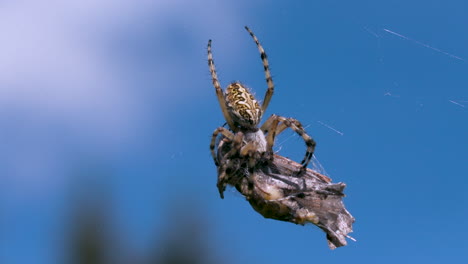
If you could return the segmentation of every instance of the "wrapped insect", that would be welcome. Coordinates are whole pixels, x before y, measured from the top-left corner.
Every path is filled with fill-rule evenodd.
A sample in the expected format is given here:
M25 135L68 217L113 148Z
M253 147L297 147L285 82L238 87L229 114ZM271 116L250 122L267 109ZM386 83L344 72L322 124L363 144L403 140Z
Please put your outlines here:
M219 142L217 155L219 160L218 173L218 187L222 198L226 184L234 186L247 200L256 211L267 218L290 222L302 225L309 223L315 224L326 233L328 244L331 249L347 245L346 237L355 240L348 235L352 230L352 225L355 220L351 214L346 210L342 201L344 195L343 190L347 186L343 183L332 183L330 178L311 169L304 170L300 164L278 155L271 157L264 155L258 161L256 166L249 168L249 158L241 156L239 152L235 151L236 146L229 140L224 139Z

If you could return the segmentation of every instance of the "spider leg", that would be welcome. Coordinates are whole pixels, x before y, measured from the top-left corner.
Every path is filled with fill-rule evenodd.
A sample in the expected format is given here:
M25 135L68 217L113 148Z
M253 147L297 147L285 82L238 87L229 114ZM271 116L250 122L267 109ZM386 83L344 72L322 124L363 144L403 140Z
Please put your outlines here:
M214 162L216 166L219 166L219 164L218 160L216 156L215 150L216 140L219 134L222 134L224 137L230 139L228 140L234 141L235 136L234 135L234 134L227 129L223 127L218 127L213 133L210 145L210 149Z
M227 158L218 168L218 173L217 186L221 199L224 199L224 191L226 190L226 186L229 184L235 185L231 182L235 176L237 172L235 168L232 167L235 166L232 160L228 159Z
M261 127L262 131L268 131L267 140L267 150L271 152L273 151L272 149L274 142L276 136L283 132L286 128L290 128L303 138L307 147L306 153L304 158L301 163L305 169L312 158L315 148L316 144L314 140L307 134L303 128L302 124L298 120L291 118L285 118L280 116L272 115Z
M260 53L264 68L266 81L267 83L268 88L265 95L262 105L262 113L266 113L265 112L273 95L274 91L274 84L271 75L268 61L267 56L263 48L257 38L251 30L246 26L245 28L249 33L254 40Z
M302 125L298 120L292 118L288 118L285 122L281 123L287 126L285 127L284 127L280 125L277 130L281 131L276 133L278 134L282 132L286 127L290 127L293 130L299 135L303 138L307 147L306 153L304 158L301 162L301 163L305 169L312 158L315 149L316 143L308 134L307 134Z
M247 144L240 149L240 155L242 156L246 156L253 153L253 152L257 151L257 146L255 142L248 142Z
M228 164L224 163L219 167L218 175L217 186L221 199L224 199L224 192L226 188L227 184L227 180L226 179L228 175L226 174L227 165Z
M267 152L272 159L273 156L273 147L276 136L282 132L282 130L278 130L278 124L280 120L279 116L273 114L268 118L260 128L266 136L267 145L266 150L267 148Z
M260 153L258 150L258 143L257 143L253 141L252 142L248 142L245 146L242 147L240 151L240 155L248 158L248 166L249 170L254 168L264 153Z
M239 131L234 136L231 146L231 150L223 156L223 159L226 160L235 155L242 150L241 146L242 146L244 135L243 133Z
M209 40L207 48L208 56L208 64L212 79L212 82L216 92L217 98L219 103L225 119L229 127L232 131L235 131L235 126L233 121L228 111L223 91L220 85L217 75L213 58L211 50L211 40Z
M272 123L276 120L278 116L277 116L273 114L266 120L260 128L264 134L266 134L271 131L270 130L272 126Z
M266 132L267 134L266 138L267 144L267 152L269 152L271 157L273 157L273 148L274 142L277 134L277 128L279 121L280 123L280 119L277 115L272 115L261 127L265 134Z
M244 134L241 132L237 132L233 137L232 141L228 143L230 144L230 149L227 153L223 154L221 152L222 158L222 163L218 167L218 176L217 187L219 192L222 199L224 198L224 192L228 184L232 179L232 175L236 173L238 168L236 168L235 163L232 158L240 152L243 141Z

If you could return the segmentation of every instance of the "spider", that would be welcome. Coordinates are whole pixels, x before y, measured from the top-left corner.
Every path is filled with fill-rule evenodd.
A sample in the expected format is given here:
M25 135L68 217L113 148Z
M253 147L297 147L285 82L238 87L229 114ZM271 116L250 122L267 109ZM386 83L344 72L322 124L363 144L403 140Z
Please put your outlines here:
M273 160L273 148L275 137L287 128L290 128L303 138L307 147L306 152L301 164L304 171L312 158L316 143L305 131L299 120L272 115L259 127L262 116L265 112L274 93L274 85L270 71L266 53L253 32L246 26L245 28L254 40L260 53L263 64L267 86L268 87L262 104L257 101L249 89L241 83L236 81L228 85L224 93L218 80L211 50L211 40L208 41L207 52L208 50L208 64L218 101L229 129L222 127L217 128L214 132L211 140L210 149L215 165L219 168L218 187L223 198L222 194L227 184L224 178L231 173L224 171L233 165L225 164L220 164L215 151L216 140L219 134L223 135L223 139L233 143L231 151L227 152L224 160L230 161L229 157L236 155L240 155L243 159L232 159L243 164L237 164L237 169L241 168L251 170L260 164L261 161L266 159Z

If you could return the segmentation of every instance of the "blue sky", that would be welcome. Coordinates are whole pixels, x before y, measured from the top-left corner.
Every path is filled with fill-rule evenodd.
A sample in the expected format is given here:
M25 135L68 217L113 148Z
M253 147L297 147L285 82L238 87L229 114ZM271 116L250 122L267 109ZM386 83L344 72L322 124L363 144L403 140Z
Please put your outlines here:
M468 232L464 226L468 217L468 198L464 195L468 185L468 111L468 66L467 3L463 1L272 1L70 1L5 1L0 4L0 178L0 263L61 263L77 197L106 205L106 225L133 255L150 254L170 231L199 221L203 227L203 242L227 263L346 262L373 263L438 263L459 262L468 259ZM261 62L253 41L244 29L246 24L255 32L269 56L276 90L266 115L275 114L298 118L317 142L316 156L332 180L347 183L345 205L356 219L353 236L358 241L333 251L328 250L324 234L313 226L301 226L264 219L234 190L228 191L224 200L219 199L216 187L216 170L209 153L209 141L213 130L224 123L211 83L206 61L206 43L212 38L214 56L222 86L239 79L262 99L266 88ZM276 148L284 155L299 161L305 150L302 141L290 131L278 139Z

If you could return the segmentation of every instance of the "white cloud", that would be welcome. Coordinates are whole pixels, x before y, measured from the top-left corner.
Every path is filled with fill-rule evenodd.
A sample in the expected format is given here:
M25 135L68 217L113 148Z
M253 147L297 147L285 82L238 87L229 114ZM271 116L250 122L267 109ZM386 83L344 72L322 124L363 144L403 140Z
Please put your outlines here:
M166 38L169 32L165 29L173 23L181 23L188 26L191 37L205 41L205 33L212 29L223 27L230 29L236 20L231 7L212 1L207 2L187 1L109 1L69 1L50 0L46 1L11 1L0 4L0 120L4 121L0 126L0 156L8 157L5 169L0 172L0 182L6 181L12 184L45 183L58 180L50 175L61 176L65 163L70 162L67 152L70 145L78 145L82 148L107 154L124 151L136 141L144 127L146 112L144 94L131 84L133 80L125 74L133 68L125 66L125 61L112 51L107 52L106 48L116 34L130 30L149 30L160 38ZM161 71L154 74L169 84L170 78L178 76L179 72L164 72L164 69L176 69L165 65L155 65ZM173 49L167 52L166 56L174 56L178 52ZM152 28L144 27L150 23Z

